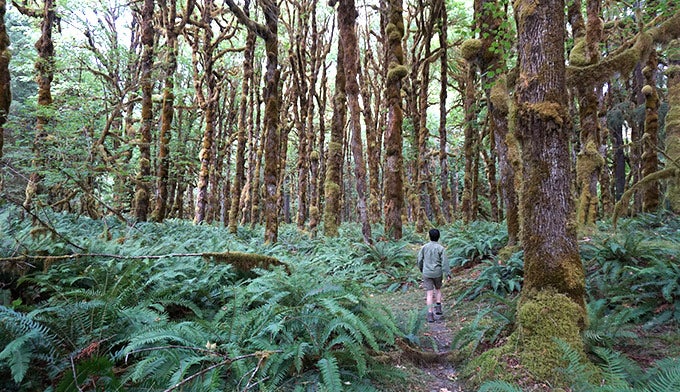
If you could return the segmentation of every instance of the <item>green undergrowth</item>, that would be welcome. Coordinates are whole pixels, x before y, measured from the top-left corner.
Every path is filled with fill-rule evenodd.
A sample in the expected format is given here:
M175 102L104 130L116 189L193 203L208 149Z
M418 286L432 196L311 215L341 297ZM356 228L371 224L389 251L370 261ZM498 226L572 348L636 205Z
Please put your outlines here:
M111 217L97 220L38 210L39 225L21 217L20 211L6 206L0 212L0 381L0 390L92 390L240 390L423 391L430 378L403 349L407 344L410 353L437 351L437 342L424 326L425 303L414 256L428 237L406 226L402 241L386 241L381 226L374 227L375 244L364 245L359 225L341 224L338 238L314 237L290 225L281 225L277 244L263 245L263 228L240 227L236 235L219 225L197 225L178 220L130 226ZM444 286L445 317L453 335L447 359L455 364L468 390L551 390L559 382L574 391L625 390L663 390L678 380L677 359L680 355L678 257L680 246L680 224L675 216L660 214L620 221L617 232L604 223L579 239L582 259L587 273L589 327L579 336L556 340L550 350L555 359L551 369L530 369L528 358L518 358L513 346L530 345L529 331L517 331L517 320L535 314L516 305L523 278L523 254L519 248L502 248L506 237L503 225L485 222L441 227L442 239L453 266L453 280ZM236 255L249 255L268 262L235 265ZM584 347L589 362L573 356L578 343ZM542 382L518 384L520 379ZM547 347L536 347L539 356Z

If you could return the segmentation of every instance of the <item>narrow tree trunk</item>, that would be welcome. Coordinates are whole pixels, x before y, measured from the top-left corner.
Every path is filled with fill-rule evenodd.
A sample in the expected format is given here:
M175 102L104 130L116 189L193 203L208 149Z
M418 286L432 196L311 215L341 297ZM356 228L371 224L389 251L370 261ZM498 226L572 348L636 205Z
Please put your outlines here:
M151 154L150 150L151 142L151 131L153 119L153 111L152 92L153 84L151 78L151 74L153 66L154 44L154 28L153 24L154 8L154 0L144 0L142 12L142 32L141 41L143 46L143 50L141 62L142 69L140 82L142 91L141 122L139 148L140 152L139 165L139 171L136 179L135 202L135 216L138 221L146 221L149 210L151 165Z
M10 40L6 30L5 18L6 8L6 0L0 0L0 160L3 155L4 131L4 127L10 107L11 101L10 79L9 64L11 56L9 50Z
M54 0L45 0L41 10L31 10L21 6L13 1L13 5L24 15L43 18L40 25L41 35L35 45L38 56L34 66L37 72L38 96L37 100L39 108L43 109L42 113L47 113L53 101L51 93L51 84L53 80L55 68L54 49L52 33L56 16L56 5ZM45 163L43 155L44 143L48 136L46 127L50 116L39 112L36 121L35 135L33 143L33 151L34 157L32 163L33 171L30 175L25 194L24 208L28 210L32 209L34 197L40 192L39 187L43 176L38 172L44 168Z
M387 120L385 138L384 187L385 197L385 230L389 237L396 240L402 238L402 216L404 204L404 174L402 150L403 139L402 134L403 114L401 92L402 79L407 75L408 70L404 63L404 55L402 45L402 41L404 34L403 7L402 0L388 0L387 9L387 24L385 28L385 36L387 40L386 58L384 64L387 69L386 88L385 94L387 101Z
M239 113L237 131L237 142L235 174L232 188L228 224L230 233L237 233L239 207L242 195L242 188L245 181L245 159L246 137L248 117L248 98L250 94L250 88L253 77L254 52L255 42L255 32L248 30L244 52L243 73L243 79L241 85L241 94L239 106ZM250 0L246 0L244 7L244 13L249 17ZM255 103L250 102L251 106Z
M440 62L440 91L439 114L439 150L440 172L440 181L442 201L442 211L447 222L453 221L452 204L453 195L449 183L449 169L447 149L447 134L446 123L447 111L446 107L448 86L448 60L447 56L448 52L447 33L447 11L444 0L438 0L438 7L440 11L439 28Z
M645 116L643 153L641 159L643 178L655 172L659 169L658 149L659 111L660 102L656 87L656 80L655 76L657 65L656 51L651 51L647 64L643 71L647 84L644 86L642 91L645 96ZM643 187L642 194L642 212L654 212L659 208L661 195L658 181L651 181Z
M461 207L464 223L470 223L475 219L476 213L474 205L475 203L474 199L476 183L475 178L477 176L475 162L479 161L476 153L476 149L478 133L476 129L476 118L475 101L476 103L474 82L475 78L475 71L470 63L466 72L464 106L465 115L464 136L464 145L463 150L465 164L463 186L463 193L461 203Z

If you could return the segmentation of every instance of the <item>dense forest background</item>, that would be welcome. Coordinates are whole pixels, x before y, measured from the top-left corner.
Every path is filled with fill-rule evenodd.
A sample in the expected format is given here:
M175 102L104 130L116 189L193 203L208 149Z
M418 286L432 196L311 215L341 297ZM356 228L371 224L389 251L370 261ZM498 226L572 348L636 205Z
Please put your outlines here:
M677 224L680 203L680 13L675 1L530 0L334 1L164 0L120 1L0 1L0 203L3 349L0 353L9 388L73 390L141 387L253 390L312 388L368 390L392 362L380 353L396 346L420 359L417 316L400 321L367 298L365 289L406 290L416 284L407 273L415 246L429 227L443 227L455 266L484 265L473 286L459 286L461 300L487 291L513 296L515 312L496 328L486 322L461 331L477 338L461 338L470 357L481 353L477 383L503 374L499 366L515 368L507 353L516 349L520 378L564 384L564 374L555 375L566 354L572 374L602 375L578 361L596 355L611 366L615 355L584 344L584 336L603 313L619 316L615 329L629 322L647 323L663 334L678 321ZM609 381L626 381L620 364L609 368ZM659 240L647 249L634 230ZM678 376L677 360L659 369ZM48 375L32 374L30 366L48 366ZM632 286L640 299L623 293ZM677 381L661 377L665 388ZM628 228L616 231L622 219Z

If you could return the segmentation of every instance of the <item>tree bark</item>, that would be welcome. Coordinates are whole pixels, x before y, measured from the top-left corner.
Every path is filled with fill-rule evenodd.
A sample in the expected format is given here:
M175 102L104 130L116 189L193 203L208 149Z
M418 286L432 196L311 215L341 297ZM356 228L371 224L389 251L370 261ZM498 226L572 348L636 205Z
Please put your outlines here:
M472 64L468 64L468 68L466 72L465 84L464 107L465 114L464 137L464 145L463 150L465 166L464 170L463 189L461 204L464 223L469 223L475 220L477 212L475 206L476 185L477 169L476 163L479 158L477 153L478 135L476 123L476 118L477 114L474 82L475 78L475 72Z
M10 76L9 65L11 54L9 50L10 40L6 30L5 18L6 8L6 0L0 0L0 160L3 155L4 133L4 125L6 122L11 103Z
M446 123L447 111L446 107L448 86L448 60L447 56L448 52L447 33L447 11L444 0L438 0L438 8L440 12L439 25L440 65L440 90L439 113L439 150L440 172L440 180L442 203L442 211L447 222L451 223L453 219L452 206L452 192L449 183L449 169L447 149L447 134Z
M566 98L564 46L565 41L564 0L550 0L537 3L530 0L520 0L515 3L518 38L519 81L516 92L517 107L516 126L523 161L521 211L523 222L522 237L525 264L524 281L518 313L518 330L520 356L530 372L540 379L555 377L552 370L562 357L558 350L550 350L545 347L555 347L554 339L559 338L574 346L577 351L584 350L579 332L586 324L585 293L585 274L579 255L574 220L574 203L570 189L572 176L570 166L569 146L570 130ZM559 320L559 328L536 328L536 309L541 309L540 320Z
M153 24L154 8L154 0L144 0L142 12L142 33L141 40L143 47L141 62L142 69L140 81L142 92L141 121L139 147L140 152L139 165L139 171L136 178L135 201L135 217L137 221L146 221L149 210L150 193L151 159L150 144L151 146L151 131L153 119L152 84L151 75L153 66L154 46L154 28Z
M340 223L342 187L341 185L342 177L341 175L343 163L344 129L346 118L346 73L344 69L344 47L340 41L338 47L337 70L335 81L335 94L333 98L333 114L331 122L331 138L328 146L327 159L327 166L325 175L324 190L325 200L324 217L324 235L331 237L335 237L339 235L338 228Z
M643 152L641 161L642 167L641 169L643 178L655 172L659 169L658 149L659 113L660 102L656 87L656 80L655 76L657 65L658 67L656 52L653 50L650 54L647 64L643 71L646 80L646 84L642 91L645 96L645 121L643 139ZM661 195L658 182L650 182L643 187L642 194L642 212L654 212L659 208Z
M41 192L39 188L43 176L38 172L45 167L44 147L49 135L46 129L50 117L48 113L53 101L51 93L51 84L53 80L55 69L54 46L52 35L56 17L56 5L54 0L45 0L42 9L38 10L29 9L20 5L13 1L13 5L23 14L31 17L42 18L40 26L41 34L35 45L38 56L34 66L37 72L38 95L37 100L38 106L43 109L37 115L34 140L32 149L34 156L32 163L32 171L26 188L24 206L29 212L32 208L34 197Z
M666 142L666 154L670 160L674 162L668 164L674 166L676 170L675 177L669 180L667 193L671 211L676 213L680 213L680 175L677 174L680 170L680 137L680 40L675 40L669 45L670 51L668 58L669 63L669 67L667 71L668 81L668 98L669 109L665 120Z
M363 151L363 144L361 136L361 124L360 120L361 110L359 103L359 87L358 83L359 53L355 23L358 14L356 10L354 0L339 0L338 17L340 41L343 47L343 58L345 77L345 85L346 99L349 107L351 140L351 149L354 160L354 168L357 196L357 210L362 227L362 233L364 242L369 245L373 242L366 201L366 166Z
M248 99L250 95L250 87L253 80L254 49L256 36L254 31L248 30L245 44L243 67L243 79L241 85L241 94L239 106L239 113L237 131L237 142L235 174L232 188L229 215L229 221L228 225L230 233L237 233L238 217L243 185L245 181L245 158L247 123L248 121ZM244 14L249 17L250 0L246 0L244 7ZM254 101L249 103L254 106Z
M402 41L404 34L403 7L402 0L388 0L387 9L387 23L384 34L387 41L386 57L384 65L387 69L386 88L385 94L387 101L387 120L385 138L384 189L385 195L385 230L392 239L401 239L403 234L402 216L404 204L404 174L402 150L403 138L402 134L403 114L401 92L402 79L407 75L408 70L404 63L404 55L402 45Z

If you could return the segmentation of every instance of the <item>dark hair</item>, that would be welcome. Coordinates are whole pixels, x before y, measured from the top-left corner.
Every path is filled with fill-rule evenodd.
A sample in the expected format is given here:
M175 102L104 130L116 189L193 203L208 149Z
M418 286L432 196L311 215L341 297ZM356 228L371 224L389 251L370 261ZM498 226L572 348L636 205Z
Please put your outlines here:
M438 241L440 237L440 233L438 229L434 229L434 228L429 231L429 237L431 241Z

